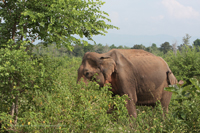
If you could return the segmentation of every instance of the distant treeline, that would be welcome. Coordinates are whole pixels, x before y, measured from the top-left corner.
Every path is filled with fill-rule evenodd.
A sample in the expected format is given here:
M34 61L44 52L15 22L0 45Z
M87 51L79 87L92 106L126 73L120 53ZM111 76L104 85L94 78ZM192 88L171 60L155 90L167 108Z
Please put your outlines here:
M43 44L44 43L38 43L38 44L34 46L33 51L34 53L42 55L45 54L53 54L53 56L66 56L64 55L80 57L84 55L84 53L88 52L92 52L103 53L107 52L112 49L142 49L144 50L152 53L159 56L163 56L165 54L169 51L173 51L175 53L178 51L176 50L182 51L183 48L187 47L191 48L195 46L200 46L200 39L196 39L193 43L193 45L189 45L189 36L187 33L186 37L183 37L183 44L181 44L178 46L177 47L177 43L175 43L171 45L170 44L169 42L165 42L158 47L157 46L155 43L152 43L152 45L148 47L146 47L142 44L136 44L132 46L134 47L130 47L119 45L121 46L115 46L113 43L111 46L100 44L101 43L97 44L91 45L93 44L88 44L87 46L81 45L73 45L73 49L72 51L68 50L65 46L57 47L56 44L52 44L47 46L46 48Z

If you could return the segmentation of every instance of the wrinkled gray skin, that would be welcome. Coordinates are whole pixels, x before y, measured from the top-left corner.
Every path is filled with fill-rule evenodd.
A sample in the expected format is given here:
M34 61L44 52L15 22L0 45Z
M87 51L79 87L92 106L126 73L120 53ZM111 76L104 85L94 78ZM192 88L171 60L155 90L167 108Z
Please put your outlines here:
M169 105L172 93L170 92L164 91L164 88L177 83L177 81L167 64L161 57L158 57L148 52L142 50L128 49L113 49L108 52L103 54L99 54L94 52L86 52L83 58L82 63L78 70L78 76L77 83L82 78L87 85L89 79L90 81L95 73L97 73L96 79L101 87L105 85L106 83L110 83L112 87L112 92L115 94L122 95L127 94L131 100L128 100L126 106L128 110L129 115L132 116L137 117L136 109L136 105L150 105L154 106L157 100L161 100L162 107L166 109L166 112L168 112L168 105Z

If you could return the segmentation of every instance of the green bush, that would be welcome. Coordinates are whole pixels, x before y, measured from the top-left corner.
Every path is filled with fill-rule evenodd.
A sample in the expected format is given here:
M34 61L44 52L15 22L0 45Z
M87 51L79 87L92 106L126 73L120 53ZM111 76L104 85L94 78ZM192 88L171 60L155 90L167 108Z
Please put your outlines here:
M58 83L51 93L48 92L35 94L35 98L31 100L36 103L34 103L35 108L29 111L23 112L21 121L19 121L17 126L15 130L25 132L62 132L60 131L67 132L93 132L97 131L102 132L111 132L119 130L119 129L115 127L121 127L121 131L125 128L121 125L128 123L127 115L127 111L124 105L126 97L121 97L117 96L113 98L111 96L111 91L109 91L109 87L104 87L100 89L97 83L92 82L87 86L81 83L76 85L72 88L62 86L62 83ZM107 114L108 107L115 105L116 110L113 111L115 115L111 114ZM115 121L121 121L120 124Z
M190 79L191 85L189 85L182 87L180 85L176 86L172 86L164 89L171 92L172 92L176 95L175 96L172 100L172 104L174 107L173 114L172 114L174 118L176 118L181 121L184 126L187 127L187 132L190 131L190 132L192 131L199 132L200 130L200 116L199 118L200 112L199 108L200 102L200 85L198 80L193 78L192 78Z
M39 56L40 55L28 55L22 47L20 50L12 50L4 48L6 49L0 49L1 56L0 63L1 80L0 89L0 117L1 131L20 132L120 132L147 132L199 132L199 117L200 112L198 111L200 107L198 81L191 79L190 81L192 85L184 87L174 88L170 88L173 93L169 108L169 112L163 119L163 111L159 101L155 108L144 106L137 106L138 117L135 119L130 119L125 106L127 96L125 95L121 97L117 95L113 97L109 85L99 88L99 85L95 82L90 82L86 87L83 82L77 83L77 70L81 63L81 58L69 57L65 56L61 57L52 57L51 54ZM16 106L16 96L18 96L18 112L15 111L14 116L10 115L13 102ZM186 54L180 52L180 56L165 56L169 59L178 58ZM114 108L110 114L106 112L112 108ZM174 67L170 66L171 69L177 68L175 63ZM189 55L187 55L185 59L189 60ZM198 63L193 57L194 62L198 65ZM189 67L185 67L185 70L189 70ZM189 80L188 75L184 76ZM18 118L16 122L16 114Z
M84 132L93 131L112 132L118 130L120 126L122 131L125 128L115 121L121 121L122 125L128 122L127 115L127 111L125 107L125 102L126 96L120 97L119 96L113 97L111 95L110 87L106 86L100 89L98 84L91 82L87 87L82 83L76 85L77 71L81 61L81 58L72 58L66 57L60 58L56 58L45 56L31 56L27 54L22 47L20 50L11 50L7 48L1 50L1 75L0 79L2 83L0 93L1 101L0 123L2 124L1 129L4 130L18 132ZM112 114L107 114L107 110L112 106L116 107ZM14 114L10 115L10 110L14 102L17 108L14 107Z
M1 119L0 123L5 124L5 120L4 122L3 119L5 115L12 118L8 123L12 126L17 124L17 120L21 119L22 112L29 110L35 106L30 105L30 100L34 97L34 93L39 92L41 93L46 91L50 91L55 86L53 83L56 78L57 80L57 75L55 71L55 68L57 68L58 64L52 62L56 62L56 60L49 59L51 58L39 57L34 59L33 56L28 55L26 51L25 52L25 47L21 46L21 48L17 50L16 49L12 49L9 47L1 49L0 50L0 57L1 55L0 62L0 102L1 110L0 108Z
M174 75L176 76L177 80L184 80L189 83L189 79L195 77L198 79L200 79L200 52L197 52L197 49L195 47L191 48L187 47L183 49L182 48L182 52L178 51L177 52L176 56L173 52L171 52L167 55L165 59L167 62Z

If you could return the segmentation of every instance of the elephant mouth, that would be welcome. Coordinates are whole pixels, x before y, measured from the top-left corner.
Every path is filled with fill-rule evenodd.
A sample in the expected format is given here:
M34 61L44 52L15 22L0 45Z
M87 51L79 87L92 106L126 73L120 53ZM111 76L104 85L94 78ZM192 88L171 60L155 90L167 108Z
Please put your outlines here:
M82 77L83 79L83 81L85 84L87 86L89 82L96 82L96 84L98 84L100 88L104 86L104 83L99 79L98 79L94 76L88 78L84 76ZM79 82L82 80L80 79L78 82Z
M98 84L99 84L100 87L103 87L104 85L103 81L102 83L100 79L93 78L89 81L96 82Z

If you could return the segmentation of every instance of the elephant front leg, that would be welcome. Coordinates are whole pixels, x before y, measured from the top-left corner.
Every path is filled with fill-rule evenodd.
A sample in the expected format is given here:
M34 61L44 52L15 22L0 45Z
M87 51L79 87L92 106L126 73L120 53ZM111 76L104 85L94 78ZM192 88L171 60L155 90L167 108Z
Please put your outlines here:
M136 102L134 102L134 100L130 98L131 99L127 100L126 108L127 108L129 115L135 117L133 118L137 118L137 113L136 106Z

